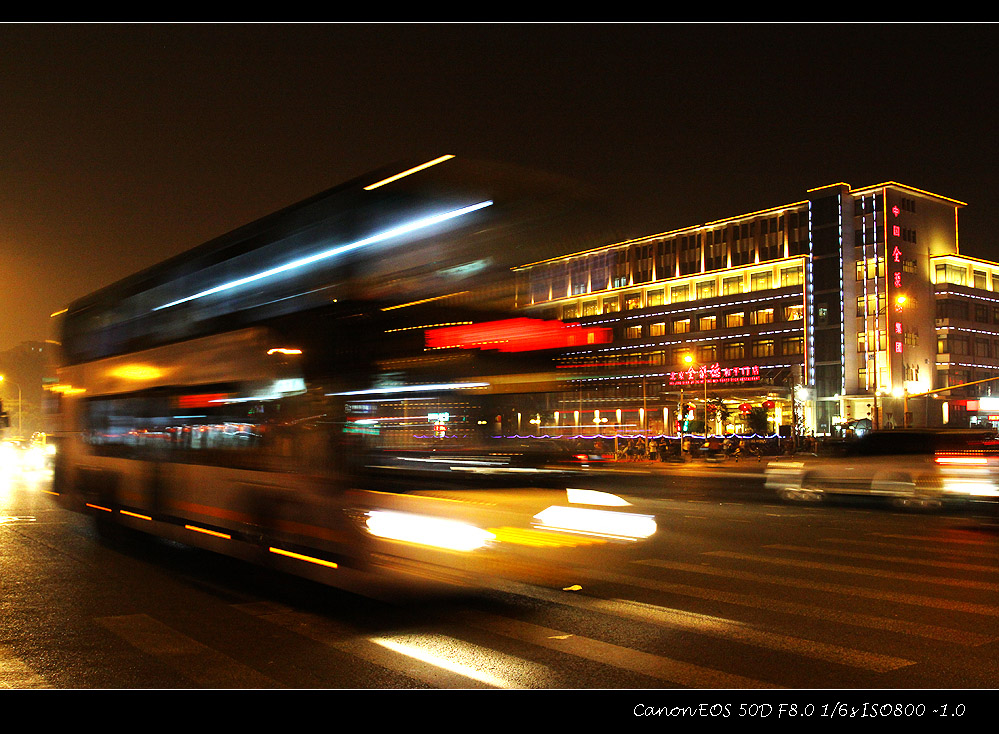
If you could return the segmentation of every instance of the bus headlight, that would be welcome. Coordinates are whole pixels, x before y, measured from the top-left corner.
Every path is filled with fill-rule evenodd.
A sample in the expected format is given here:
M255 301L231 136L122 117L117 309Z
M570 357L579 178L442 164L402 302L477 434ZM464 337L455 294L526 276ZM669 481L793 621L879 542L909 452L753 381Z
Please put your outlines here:
M496 537L493 533L466 523L440 518L393 511L370 511L365 523L369 532L378 537L426 546L459 551L471 551L486 545Z
M657 526L653 516L623 512L575 507L551 506L536 515L534 519L542 529L569 532L628 540L638 540L650 537L656 532Z

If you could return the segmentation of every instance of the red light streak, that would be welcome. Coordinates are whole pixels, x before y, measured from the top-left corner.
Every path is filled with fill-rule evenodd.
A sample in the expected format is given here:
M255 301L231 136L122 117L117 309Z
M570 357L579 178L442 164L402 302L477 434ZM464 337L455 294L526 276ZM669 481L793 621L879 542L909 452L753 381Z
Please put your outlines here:
M609 343L611 339L611 330L607 328L578 326L555 321L544 321L526 318L514 318L505 320L427 330L425 335L427 349L459 348L464 349L493 349L504 352L515 352L574 347L602 343Z

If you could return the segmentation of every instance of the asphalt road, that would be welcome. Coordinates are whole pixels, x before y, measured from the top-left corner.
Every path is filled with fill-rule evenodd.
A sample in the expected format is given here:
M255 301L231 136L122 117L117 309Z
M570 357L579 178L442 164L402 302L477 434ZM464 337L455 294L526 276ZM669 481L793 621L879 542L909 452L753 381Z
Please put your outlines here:
M572 703L634 719L633 705L670 702L682 693L699 692L704 701L774 703L774 695L818 707L877 698L872 692L893 691L892 702L940 707L964 706L968 720L987 706L978 696L999 681L999 525L991 509L906 513L868 504L784 506L762 491L761 463L736 465L619 465L609 472L578 477L587 486L614 490L656 513L661 533L623 569L603 572L582 588L571 578L552 588L506 584L484 578L482 590L405 604L374 600L271 573L186 547L147 539L110 542L98 539L87 518L58 509L45 492L47 478L8 477L0 488L0 687L19 689L300 691L529 690L593 692Z

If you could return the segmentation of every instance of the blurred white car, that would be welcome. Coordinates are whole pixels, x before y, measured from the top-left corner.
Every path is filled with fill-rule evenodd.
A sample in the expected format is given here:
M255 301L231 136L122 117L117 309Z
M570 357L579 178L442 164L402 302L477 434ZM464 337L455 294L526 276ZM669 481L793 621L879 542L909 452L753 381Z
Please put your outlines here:
M886 498L897 506L916 507L937 507L950 500L999 500L999 440L993 432L970 430L907 430L874 431L844 446L842 453L834 456L815 456L783 458L769 462L766 471L766 487L788 501L816 501L830 495L872 496Z

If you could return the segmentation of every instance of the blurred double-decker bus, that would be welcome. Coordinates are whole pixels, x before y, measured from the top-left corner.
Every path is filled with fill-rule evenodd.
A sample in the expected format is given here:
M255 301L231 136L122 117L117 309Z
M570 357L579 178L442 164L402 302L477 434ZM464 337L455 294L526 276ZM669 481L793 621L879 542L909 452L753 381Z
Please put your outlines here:
M137 530L340 586L466 584L496 577L553 583L583 578L587 568L625 558L656 532L655 519L615 495L568 486L572 476L546 446L521 448L501 439L504 421L521 403L561 389L552 362L560 349L608 338L601 330L519 317L512 310L512 266L572 247L593 234L594 208L587 194L557 178L446 157L423 164L403 164L372 173L312 197L74 301L58 317L58 382L51 386L49 440L57 447L52 488L62 506L92 515L101 531Z

